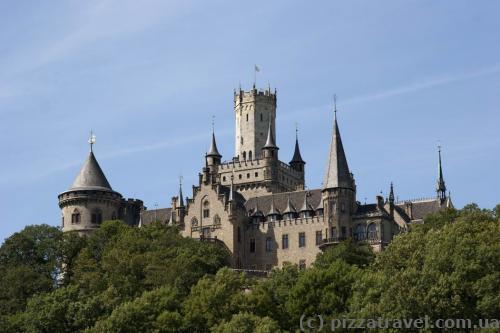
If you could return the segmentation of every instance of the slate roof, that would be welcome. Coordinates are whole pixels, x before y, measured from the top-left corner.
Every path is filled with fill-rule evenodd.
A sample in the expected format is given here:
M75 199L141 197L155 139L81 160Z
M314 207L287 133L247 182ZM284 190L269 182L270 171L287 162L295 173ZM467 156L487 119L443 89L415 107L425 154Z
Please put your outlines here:
M336 116L335 115L334 126L327 167L323 183L323 189L340 187L343 188L352 188L352 178L350 173L341 138Z
M287 207L288 200L288 196L290 196L290 202L293 207L302 207L304 203L304 192L308 192L308 197L307 201L310 206L314 207L318 207L321 201L321 189L315 189L311 190L303 191L285 192L250 198L245 202L245 207L250 216L254 212L257 201L259 210L266 213L270 212L272 203L274 202L274 207L278 212L284 213Z
M75 179L69 190L99 190L112 191L112 189L102 170L97 161L92 151L91 151L88 158L83 165L79 173Z
M295 163L304 163L305 165L305 162L302 158L299 147L298 140L297 138L295 144L294 154L291 161L290 160L290 164Z
M215 133L213 131L212 133L212 139L210 148L208 152L207 151L207 156L222 157L218 150L216 143L215 137Z
M269 122L268 132L267 135L267 139L265 145L264 144L263 148L271 148L278 149L278 147L276 145L274 135L272 129L271 122Z
M141 214L141 221L142 225L147 225L151 224L156 221L160 222L165 224L169 222L171 215L172 208L159 208L161 209L146 210L142 211Z
M416 220L423 219L426 215L437 212L442 209L439 199L429 199L431 200L419 201L410 201L412 206L412 220ZM405 212L405 207L406 203L402 202L395 205L400 208Z

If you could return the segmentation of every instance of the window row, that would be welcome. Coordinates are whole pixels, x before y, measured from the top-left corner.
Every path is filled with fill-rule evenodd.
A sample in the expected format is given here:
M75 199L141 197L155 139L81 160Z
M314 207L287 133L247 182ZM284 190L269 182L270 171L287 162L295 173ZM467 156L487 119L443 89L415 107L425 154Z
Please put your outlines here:
M100 224L103 222L103 218L102 211L100 210L93 210L91 214L91 223L94 224ZM82 220L80 211L78 209L74 209L74 210L71 215L71 224L77 224L81 223ZM111 219L114 220L116 219L116 215L117 214L113 213ZM64 224L64 216L63 218L63 226Z
M298 232L298 242L297 244L300 249L306 247L306 232ZM272 252L274 249L274 241L272 237L267 237L265 241L265 252ZM289 249L289 234L283 234L281 241L281 249ZM316 231L315 238L315 245L320 245L323 239L322 231ZM256 248L256 242L255 238L250 238L250 252L255 254Z
M222 179L223 182L226 182L227 181L227 177L225 176L223 176ZM243 179L243 174L239 174L238 177L239 180ZM247 173L246 176L247 179L250 179L251 175L250 173ZM256 172L254 173L254 177L258 177L260 173Z

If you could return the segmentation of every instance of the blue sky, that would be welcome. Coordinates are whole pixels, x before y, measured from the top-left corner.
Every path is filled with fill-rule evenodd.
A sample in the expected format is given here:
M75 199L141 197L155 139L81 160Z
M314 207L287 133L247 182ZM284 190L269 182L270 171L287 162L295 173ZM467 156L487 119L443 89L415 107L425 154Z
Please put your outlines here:
M245 89L252 85L254 63L262 67L256 82L261 88L269 84L278 90L277 142L284 162L292 157L296 121L299 125L299 139L306 164L306 182L310 189L321 185L332 128L332 94L337 93L340 128L350 167L356 178L358 201L372 201L381 190L386 194L392 180L398 199L433 196L437 172L437 144L442 143L445 180L457 207L473 201L488 209L499 203L500 125L500 3L495 1L245 1L20 1L0 1L0 129L2 136L0 172L1 240L28 224L61 224L56 195L69 187L88 154L88 132L93 129L98 139L94 151L113 188L127 197L141 198L149 208L168 206L177 189L178 175L183 174L186 194L196 182L210 138L212 114L216 117L217 142L225 160L234 155L233 90L240 83Z

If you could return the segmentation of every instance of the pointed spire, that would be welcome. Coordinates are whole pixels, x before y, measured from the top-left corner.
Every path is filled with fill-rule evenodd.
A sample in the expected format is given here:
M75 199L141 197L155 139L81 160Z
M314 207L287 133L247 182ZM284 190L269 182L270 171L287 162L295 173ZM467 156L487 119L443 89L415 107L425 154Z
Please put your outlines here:
M390 188L389 201L390 203L394 203L395 199L394 195L393 182L390 183Z
M263 149L278 149L278 148L275 143L275 140L271 124L271 119L269 122L268 128L267 139L265 144L263 147Z
M222 156L219 152L217 146L215 137L214 124L212 120L212 139L210 148L206 156L215 157L221 158Z
M296 126L296 140L295 145L294 154L291 161L289 163L290 165L295 164L300 164L298 163L304 164L306 164L305 163L301 156L298 140L298 132L297 123Z
M182 182L183 178L181 175L179 178L179 207L184 207L184 200L182 190Z
M69 190L82 189L112 190L112 189L96 159L93 151L92 147L95 142L95 137L91 131L91 135L89 141L90 147L91 149L88 157L74 181Z
M348 165L343 146L337 121L336 97L334 100L334 110L335 114L334 121L333 132L328 159L327 169L325 175L323 185L323 189L336 188L340 187L353 189L353 183L351 174L349 171Z
M291 213L296 213L296 211L294 207L291 202L290 193L288 195L287 202L287 206L285 210L283 212L284 214Z
M308 211L312 211L312 209L308 202L308 198L307 191L304 191L304 202L300 210L300 212Z
M442 170L441 151L441 147L439 144L438 149L438 154L439 158L438 165L438 176L437 185L436 189L438 198L442 200L446 199L446 188Z
M274 202L274 195L272 195L271 198L271 206L269 211L267 215L269 216L270 215L279 215L279 212L276 210Z

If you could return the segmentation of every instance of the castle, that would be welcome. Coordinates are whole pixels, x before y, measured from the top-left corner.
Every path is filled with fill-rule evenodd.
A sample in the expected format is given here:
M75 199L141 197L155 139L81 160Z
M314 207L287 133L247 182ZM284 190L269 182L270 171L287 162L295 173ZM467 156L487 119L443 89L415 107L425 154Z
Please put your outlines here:
M88 158L70 189L59 195L63 230L86 234L97 228L103 220L120 219L128 224L140 227L157 221L170 225L176 225L184 236L218 243L226 247L232 255L231 263L234 268L265 270L291 263L303 268L313 263L318 253L348 238L358 242L368 242L376 252L388 245L395 235L407 231L411 224L421 223L426 215L452 206L443 178L440 149L436 197L431 199L396 202L392 182L388 199L378 195L374 204L362 204L356 200L356 183L349 169L340 134L336 112L324 180L320 189L305 189L305 162L301 156L298 139L296 137L294 155L288 164L279 159L279 148L276 144L276 91L256 89L255 84L250 91L238 90L234 92L234 108L236 124L235 143L235 156L230 160L224 162L218 150L214 131L212 132L211 145L200 173L198 183L193 189L192 196L184 198L181 184L178 196L172 198L171 207L151 210L145 208L142 201L135 199L125 199L111 188L94 155L92 147Z

